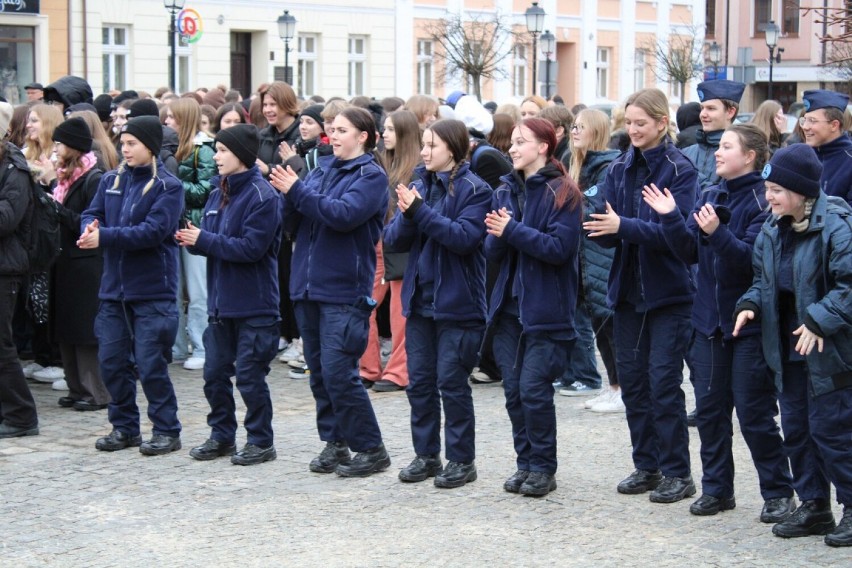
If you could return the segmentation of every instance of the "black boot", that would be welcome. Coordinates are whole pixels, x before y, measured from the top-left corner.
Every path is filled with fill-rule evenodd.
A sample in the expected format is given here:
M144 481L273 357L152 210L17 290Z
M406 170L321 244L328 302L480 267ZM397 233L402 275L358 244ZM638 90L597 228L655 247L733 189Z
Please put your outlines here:
M733 496L721 499L704 493L699 499L692 503L689 510L691 514L699 516L709 516L714 515L722 511L731 510L736 507L736 502Z
M351 457L349 449L345 442L340 441L336 442L328 442L322 452L310 462L309 467L310 471L318 473L330 473L334 472L339 463L350 463Z
M523 495L534 496L543 496L555 490L557 486L554 475L546 472L534 472L529 473L527 478L519 488L519 493Z
M519 469L511 476L506 480L503 487L506 492L518 493L521 487L530 474L530 471Z
M662 503L673 503L696 494L696 488L691 476L688 475L684 477L664 477L655 490L650 494L649 498L651 502Z
M423 481L430 477L434 477L442 471L443 465L439 455L434 453L434 455L416 456L414 460L405 468L399 472L399 480L406 482L418 482Z
M790 538L803 537L811 535L824 535L834 530L836 525L829 501L822 499L804 501L800 507L790 516L785 520L773 526L772 533L783 538Z
M778 523L783 521L791 515L795 511L797 506L796 501L793 497L781 497L779 498L772 498L765 501L760 517L760 521L764 523Z
M852 505L846 505L844 508L844 513L842 518L835 530L825 536L824 540L827 545L835 547L839 547L852 546Z
M660 471L649 471L637 469L617 485L617 492L624 494L640 494L655 489L662 479L662 475Z
M385 470L391 465L391 461L383 444L381 444L375 448L362 452L357 453L355 457L348 463L339 463L335 470L338 475L344 477L366 477Z
M447 467L435 477L434 486L441 488L456 488L464 485L477 479L477 471L474 462L467 464L459 462L448 461Z

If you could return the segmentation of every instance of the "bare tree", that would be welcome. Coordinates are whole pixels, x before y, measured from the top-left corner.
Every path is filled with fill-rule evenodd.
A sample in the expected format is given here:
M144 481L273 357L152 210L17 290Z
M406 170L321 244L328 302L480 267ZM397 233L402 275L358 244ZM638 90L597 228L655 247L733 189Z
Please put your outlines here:
M674 28L673 33L667 38L649 42L645 47L652 55L655 65L651 68L657 80L679 84L682 102L686 101L686 84L693 79L702 76L704 70L703 57L703 44L699 38L704 37L694 25L685 33Z
M852 8L848 7L848 3L844 2L843 7L800 7L803 18L812 12L815 16L814 24L825 24L825 34L816 34L821 43L827 44L835 46L852 42ZM845 56L852 56L852 53L846 53Z
M463 20L461 14L447 13L445 18L433 21L425 26L424 30L427 35L438 47L434 52L434 58L444 64L438 66L437 79L442 81L460 74L471 80L475 96L481 101L481 80L506 78L507 74L500 63L510 54L516 41L523 35L515 32L509 24L496 12L492 14L469 15L471 19Z

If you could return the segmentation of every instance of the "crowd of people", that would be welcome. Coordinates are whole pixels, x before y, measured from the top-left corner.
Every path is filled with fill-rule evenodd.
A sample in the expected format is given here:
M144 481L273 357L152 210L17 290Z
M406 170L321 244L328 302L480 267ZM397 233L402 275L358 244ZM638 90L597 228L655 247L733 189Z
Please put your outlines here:
M113 430L94 443L101 452L137 447L144 455L163 455L183 448L170 362L203 374L210 437L188 452L196 461L227 457L236 465L257 465L276 458L268 375L277 357L292 378L306 378L315 397L318 438L325 444L308 466L312 472L365 478L392 465L368 392L405 391L410 407L413 460L398 472L400 481L455 489L477 480L473 384L502 381L517 465L502 487L508 492L541 497L557 489L557 425L554 395L585 396L589 411L626 415L635 469L615 489L659 503L675 503L699 492L690 467L688 427L693 420L700 438L701 494L689 507L693 515L713 515L736 507L732 445L734 409L757 474L764 504L759 517L780 538L822 535L830 546L852 546L852 144L847 96L833 91L807 90L796 130L788 134L781 104L766 100L749 124L736 123L744 84L722 79L699 84L698 100L673 111L663 91L647 88L633 94L610 116L599 110L531 96L520 102L485 103L458 91L441 100L429 96L300 100L284 82L265 84L248 97L223 86L178 95L167 90L94 94L83 78L68 76L33 90L31 101L15 107L0 101L0 287L0 439L39 434L38 414L26 378L54 383L61 407L107 412ZM38 268L30 252L39 192L48 195L59 222L61 249L49 267ZM238 449L234 382L245 404L246 443ZM143 389L153 433L144 441L136 385ZM686 365L697 407L688 415L682 385ZM839 524L831 511L831 485L844 511ZM595 346L610 384L602 389Z

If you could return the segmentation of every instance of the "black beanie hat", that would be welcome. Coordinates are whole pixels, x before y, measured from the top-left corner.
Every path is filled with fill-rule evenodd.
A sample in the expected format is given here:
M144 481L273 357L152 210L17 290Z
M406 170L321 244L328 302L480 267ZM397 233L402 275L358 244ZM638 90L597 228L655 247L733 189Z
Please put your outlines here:
M820 183L823 167L814 150L805 143L797 143L777 150L762 172L762 176L765 180L773 182L788 190L810 198L817 198L820 192Z
M85 153L90 152L92 147L92 134L86 122L80 116L68 119L61 123L55 128L52 139L78 151Z
M250 168L255 165L259 148L259 141L258 130L256 126L252 124L238 124L226 129L220 130L215 137L215 142L223 143L246 167Z
M97 110L98 115L101 121L106 121L110 120L111 115L112 97L107 94L102 94L94 99L93 105Z
M122 128L121 133L127 133L133 135L149 149L155 157L159 155L161 149L163 138L163 129L158 117L149 116L139 116L141 117L131 118Z
M154 116L159 118L159 110L156 103L151 99L139 99L130 104L128 117L133 118L141 116Z
M301 111L300 115L310 117L318 123L320 127L324 130L324 120L321 115L321 114L324 109L324 105L310 105Z

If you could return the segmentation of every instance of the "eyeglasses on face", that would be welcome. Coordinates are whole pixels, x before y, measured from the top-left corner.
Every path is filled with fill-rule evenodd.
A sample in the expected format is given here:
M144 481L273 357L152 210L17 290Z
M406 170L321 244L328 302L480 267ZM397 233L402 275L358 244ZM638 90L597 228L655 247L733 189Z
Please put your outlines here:
M802 127L808 126L812 126L818 123L829 123L833 121L827 120L821 120L811 117L800 117L798 120L798 124Z

